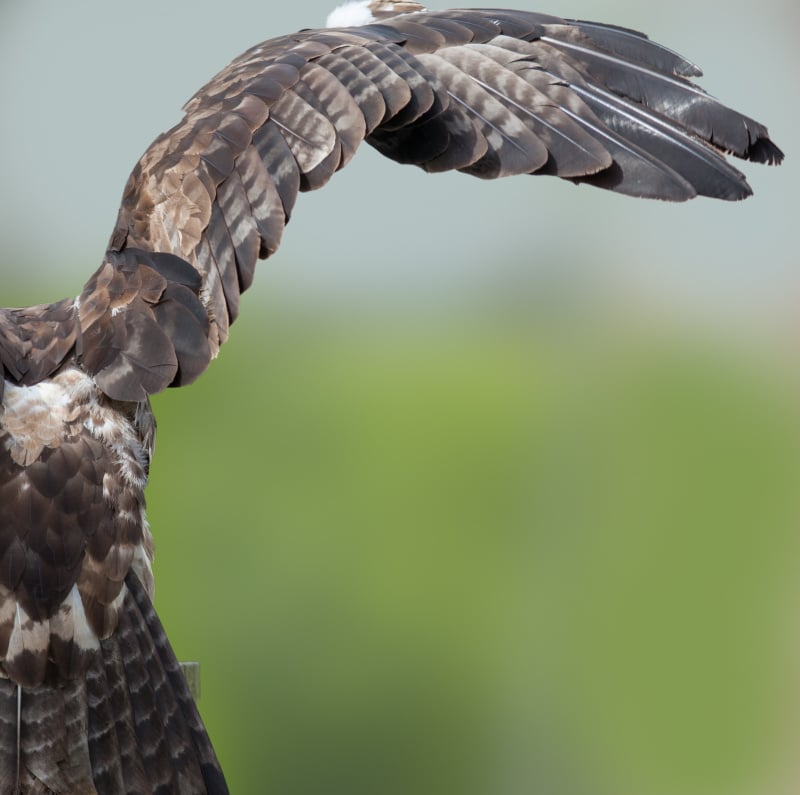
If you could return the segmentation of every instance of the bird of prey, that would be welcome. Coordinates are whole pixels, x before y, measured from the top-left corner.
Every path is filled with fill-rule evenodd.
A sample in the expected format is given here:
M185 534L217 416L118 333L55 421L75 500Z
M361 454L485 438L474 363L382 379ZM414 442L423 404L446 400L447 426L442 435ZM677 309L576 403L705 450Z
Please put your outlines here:
M692 82L701 72L690 62L633 30L521 11L480 9L430 12L413 2L371 0L337 10L328 29L308 30L266 41L240 55L188 101L183 119L151 145L132 171L103 260L78 296L52 304L0 310L0 793L227 793L225 780L170 645L153 609L152 538L145 516L144 493L156 430L148 396L195 381L216 355L239 311L240 294L252 284L256 262L276 252L299 193L321 187L350 160L363 140L389 158L434 172L455 170L486 179L519 174L547 174L635 196L680 201L700 195L731 200L750 195L748 182L725 155L776 165L783 157L763 125L721 104Z

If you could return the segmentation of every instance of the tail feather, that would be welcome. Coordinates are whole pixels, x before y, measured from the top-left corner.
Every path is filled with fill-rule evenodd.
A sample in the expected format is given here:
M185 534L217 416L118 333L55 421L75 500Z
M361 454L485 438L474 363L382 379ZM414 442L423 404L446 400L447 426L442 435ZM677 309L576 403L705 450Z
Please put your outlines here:
M21 726L20 756L22 763L20 773L22 792L37 791L37 785L42 792L88 793L94 791L91 775L89 749L84 729L87 713L86 686L84 681L72 681L56 689L43 685L23 690L21 708L24 717Z
M87 672L88 735L93 779L97 791L101 793L118 793L127 791L138 795L146 791L147 777L138 757L133 752L136 746L135 735L128 721L123 718L115 719L115 715L124 715L124 702L121 688L119 698L115 699L109 696L110 690L106 665L93 665Z
M152 648L149 636L143 638L151 648L143 650L137 638L131 619L131 610L121 616L114 638L116 645L114 657L118 648L125 674L130 715L137 742L135 747L140 756L142 765L147 772L152 789L157 792L169 791L168 786L172 777L168 744L165 733L165 728L148 669L147 657Z
M10 680L0 679L0 792L13 792L12 785L16 782L17 770L17 699L16 686Z
M210 795L228 795L228 790L220 766L180 665L171 647L153 606L143 587L134 575L128 575L129 591L135 601L142 621L149 630L155 653L151 657L158 660L165 677L159 691L175 699L178 709L173 715L169 724L169 734L174 737L179 725L182 736L186 732L192 743L183 745L184 754L196 762L202 775L202 786L197 792L206 792ZM172 757L174 768L176 757Z
M144 795L227 795L228 789L186 681L147 594L136 576L131 572L126 579L127 590L117 630L101 644L84 676L73 681L22 689L19 746L17 742L17 684L10 679L0 679L0 792L24 795Z
M102 657L98 657L88 674L93 690L91 702L93 709L89 717L89 737L97 734L100 742L96 745L90 741L93 771L98 792L108 792L113 794L127 792L137 795L145 795L151 791L148 775L144 766L133 721L133 712L128 693L127 674L114 636L101 644Z

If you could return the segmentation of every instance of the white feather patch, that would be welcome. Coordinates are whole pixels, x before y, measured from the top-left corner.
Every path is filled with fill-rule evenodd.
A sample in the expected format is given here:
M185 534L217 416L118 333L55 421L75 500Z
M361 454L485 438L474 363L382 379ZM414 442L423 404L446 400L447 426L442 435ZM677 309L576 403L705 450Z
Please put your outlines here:
M17 600L13 627L8 646L7 659L10 660L26 651L30 652L35 655L45 655L48 647L50 628L49 620L37 621L32 619Z
M10 635L16 615L16 595L10 590L4 586L0 585L0 629L2 629L2 633ZM5 657L7 650L6 648L0 648L0 659Z
M71 640L82 650L91 650L99 648L99 641L97 636L89 625L77 585L74 585L51 620L51 631L60 638L67 642Z
M89 376L74 368L70 368L46 380L31 386L20 386L5 380L1 409L3 414L2 427L8 437L5 442L13 461L21 466L28 466L38 459L45 447L54 448L60 446L68 437L77 434L77 427L69 427L75 424L83 403L96 388Z
M326 27L347 27L364 25L377 21L370 8L371 0L358 0L354 2L345 3L339 6L329 14L326 23Z
M424 6L411 0L398 0L394 2L390 0L356 0L340 5L330 14L326 22L326 27L349 27L369 24L388 17L404 14L420 13L427 10Z

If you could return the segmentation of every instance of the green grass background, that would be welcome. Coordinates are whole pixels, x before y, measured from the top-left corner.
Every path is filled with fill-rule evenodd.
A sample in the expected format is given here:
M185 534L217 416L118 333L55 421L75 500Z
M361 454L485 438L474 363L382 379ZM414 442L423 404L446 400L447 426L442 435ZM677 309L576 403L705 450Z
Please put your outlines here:
M777 366L672 332L633 340L607 324L576 334L498 315L451 315L447 321L377 322L274 312L269 319L245 315L221 358L187 396L182 390L155 398L161 428L148 503L157 545L157 605L180 657L202 662L202 710L234 792L454 795L702 795L791 791L798 775L791 751L797 736L797 585L800 442L796 389Z

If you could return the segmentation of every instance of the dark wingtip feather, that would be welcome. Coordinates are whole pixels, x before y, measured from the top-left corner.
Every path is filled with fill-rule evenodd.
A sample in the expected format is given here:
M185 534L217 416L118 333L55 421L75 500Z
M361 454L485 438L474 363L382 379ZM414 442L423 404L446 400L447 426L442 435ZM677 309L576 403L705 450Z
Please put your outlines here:
M703 73L700 67L672 49L651 40L647 34L630 28L582 20L575 20L574 24L580 31L605 50L618 54L636 61L642 59L666 73L671 73L684 77L701 77Z
M762 128L763 132L751 143L745 155L747 159L751 161L769 165L780 165L783 161L785 156L783 152L768 136L766 128Z

